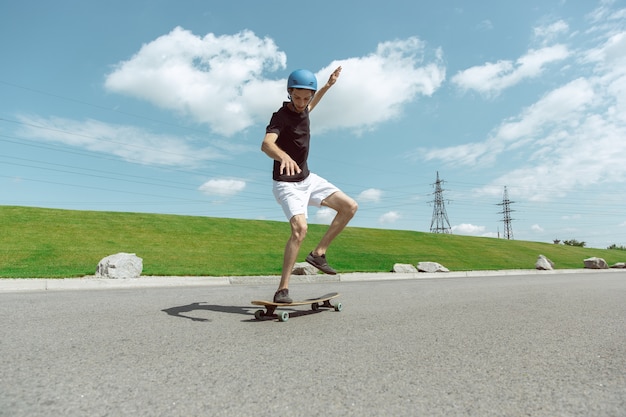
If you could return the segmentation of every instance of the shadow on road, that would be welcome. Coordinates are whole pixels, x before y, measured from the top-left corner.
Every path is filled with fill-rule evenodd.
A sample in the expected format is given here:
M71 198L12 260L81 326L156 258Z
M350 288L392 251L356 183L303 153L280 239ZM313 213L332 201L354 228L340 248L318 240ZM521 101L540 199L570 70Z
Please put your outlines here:
M254 317L254 312L260 307L250 306L243 307L239 306L227 306L206 304L201 302L197 302L185 305L173 307L161 310L170 316L187 319L199 322L210 322L213 320L200 317L194 317L191 313L195 311L210 311L215 312L236 314L250 316L248 319L241 321L258 322ZM325 310L323 308L317 311L309 310L297 310L288 308L280 310L288 310L290 317L299 317L319 313ZM260 321L276 319L276 317Z
M252 307L226 306L205 304L201 302L197 302L186 305L168 308L161 310L171 316L189 319L193 321L210 322L210 319L195 317L186 314L195 311L208 311L237 314L246 315L253 315L253 313L249 311Z

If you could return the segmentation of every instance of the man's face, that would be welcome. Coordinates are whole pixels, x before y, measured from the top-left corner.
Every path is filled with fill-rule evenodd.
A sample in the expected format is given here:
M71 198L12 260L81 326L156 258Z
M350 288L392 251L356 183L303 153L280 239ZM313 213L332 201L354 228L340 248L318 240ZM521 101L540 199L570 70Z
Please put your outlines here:
M310 102L313 97L314 93L312 90L302 89L292 89L290 92L292 103L295 110L297 113L303 112Z

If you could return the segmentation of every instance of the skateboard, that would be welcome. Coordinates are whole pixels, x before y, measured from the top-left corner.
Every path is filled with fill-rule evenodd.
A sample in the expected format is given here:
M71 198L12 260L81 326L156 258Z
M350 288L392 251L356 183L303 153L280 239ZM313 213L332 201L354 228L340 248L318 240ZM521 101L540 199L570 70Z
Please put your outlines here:
M276 309L280 307L287 307L305 305L310 304L313 311L317 311L321 308L328 308L333 309L338 312L342 310L342 303L331 304L330 300L339 296L339 293L333 292L324 295L318 298L312 298L300 301L294 301L291 303L276 303L272 301L256 300L250 302L254 305L264 306L266 310L257 310L254 315L257 320L262 320L269 317L277 317L279 321L284 322L289 319L289 313L286 311L282 311L276 314L275 313Z

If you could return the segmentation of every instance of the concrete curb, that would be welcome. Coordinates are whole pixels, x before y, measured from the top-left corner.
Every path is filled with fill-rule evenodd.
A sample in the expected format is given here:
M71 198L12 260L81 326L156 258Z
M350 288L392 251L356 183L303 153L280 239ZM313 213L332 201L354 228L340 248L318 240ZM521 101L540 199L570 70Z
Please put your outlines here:
M45 278L0 279L0 292L16 292L39 291L117 289L202 286L239 285L275 285L279 282L280 276L238 276L234 277L150 276L128 279L105 279L92 276L87 276L80 278L53 279ZM570 274L581 273L623 273L623 270L617 269L597 270L583 269L542 271L532 270L471 271L436 273L352 273L333 275L293 275L290 282L294 284L299 284L333 282L358 282L392 280L421 279L464 278L496 276Z

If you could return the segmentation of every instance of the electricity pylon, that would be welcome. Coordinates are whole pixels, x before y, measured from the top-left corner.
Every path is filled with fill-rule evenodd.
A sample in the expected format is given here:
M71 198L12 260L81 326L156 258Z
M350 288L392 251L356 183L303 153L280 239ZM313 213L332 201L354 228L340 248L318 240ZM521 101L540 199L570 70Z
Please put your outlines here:
M435 191L434 193L435 197L433 203L434 203L433 214L431 222L430 231L432 233L451 233L451 229L445 207L443 196L443 190L441 185L444 181L439 179L438 171L437 174L437 178L435 184Z
M510 207L510 205L515 202L509 200L507 188L505 185L504 190L503 199L502 203L498 203L498 205L502 206L503 210L498 214L503 214L504 232L504 238L509 240L513 240L512 222L511 213L513 211Z

